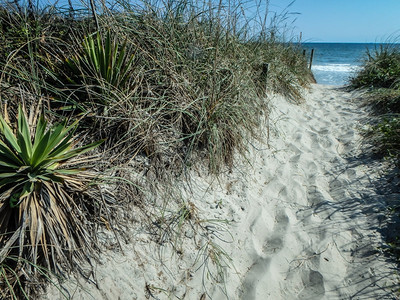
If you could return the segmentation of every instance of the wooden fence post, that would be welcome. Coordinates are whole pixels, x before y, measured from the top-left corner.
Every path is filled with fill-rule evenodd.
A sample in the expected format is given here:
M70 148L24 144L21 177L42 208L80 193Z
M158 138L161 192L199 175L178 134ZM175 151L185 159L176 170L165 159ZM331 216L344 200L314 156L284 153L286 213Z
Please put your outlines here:
M264 80L265 88L265 95L267 95L268 86L267 85L268 76L269 64L267 63L263 63L262 66L262 79ZM269 116L267 119L267 145L269 149L270 147L269 143L270 137L270 129Z
M263 63L262 70L262 77L264 80L264 82L266 89L267 92L267 80L268 74L269 64L267 63Z
M314 53L314 49L312 49L311 52L310 58L309 69L311 69L313 60Z

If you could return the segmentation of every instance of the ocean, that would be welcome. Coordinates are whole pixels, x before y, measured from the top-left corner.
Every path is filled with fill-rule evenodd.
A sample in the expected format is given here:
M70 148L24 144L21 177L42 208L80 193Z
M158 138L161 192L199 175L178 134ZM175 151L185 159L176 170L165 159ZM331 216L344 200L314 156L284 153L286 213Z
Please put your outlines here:
M312 71L318 84L337 85L345 85L349 83L349 78L355 74L355 72L361 68L363 58L365 58L367 48L372 50L379 46L379 44L373 43L303 43L302 45L303 49L306 49L307 57L310 56L311 49L314 49L314 56L312 66Z

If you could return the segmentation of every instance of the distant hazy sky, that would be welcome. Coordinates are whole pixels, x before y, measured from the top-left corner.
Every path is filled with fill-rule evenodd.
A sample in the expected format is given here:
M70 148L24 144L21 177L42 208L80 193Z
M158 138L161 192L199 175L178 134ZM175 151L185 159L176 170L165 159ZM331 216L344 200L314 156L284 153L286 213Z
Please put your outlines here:
M296 0L293 5L288 8L288 11L294 13L300 13L292 16L296 18L294 25L295 27L293 34L303 33L303 41L318 42L383 42L392 35L400 35L400 0ZM270 9L279 12L292 2L287 0L270 0Z

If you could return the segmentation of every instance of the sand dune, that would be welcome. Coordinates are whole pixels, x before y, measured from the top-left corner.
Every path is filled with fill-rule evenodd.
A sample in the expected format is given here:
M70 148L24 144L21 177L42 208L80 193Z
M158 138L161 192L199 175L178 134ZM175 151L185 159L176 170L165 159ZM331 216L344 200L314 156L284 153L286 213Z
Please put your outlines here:
M399 282L394 264L387 262L378 249L382 244L380 229L386 220L385 203L397 195L378 195L373 183L377 181L382 167L379 162L363 158L359 145L360 138L358 128L365 113L354 100L358 93L349 93L333 87L315 85L305 94L306 102L298 106L289 103L281 97L270 99L274 108L271 115L271 123L274 129L267 148L267 143L254 145L249 156L253 168L245 167L239 162L232 172L223 176L219 182L203 176L192 176L192 190L183 192L204 218L230 219L229 231L221 234L232 238L229 243L218 242L232 259L232 267L226 270L226 284L212 284L204 275L204 269L192 265L197 253L189 238L183 243L181 255L174 255L172 250L165 246L160 257L155 244L146 240L146 234L133 233L132 242L123 246L123 253L111 250L103 255L103 263L96 266L95 278L98 288L92 283L81 280L79 285L72 282L67 284L75 299L296 299L396 299L394 292ZM49 299L57 299L58 291L51 289L48 294Z
M257 203L249 203L249 215L240 227L250 229L242 235L247 237L253 263L243 280L240 297L231 296L243 299L375 299L392 298L389 288L398 283L393 276L394 266L388 265L375 249L381 242L379 231L384 214L385 199L375 192L372 182L377 181L379 166L360 159L358 125L365 114L352 100L357 96L331 88L316 85L306 98L307 102L298 108L289 105L276 103L275 117L284 116L278 127L286 134L285 139L273 141L275 152L263 151L255 164L258 174L254 174L258 184L257 189L250 188L246 198Z

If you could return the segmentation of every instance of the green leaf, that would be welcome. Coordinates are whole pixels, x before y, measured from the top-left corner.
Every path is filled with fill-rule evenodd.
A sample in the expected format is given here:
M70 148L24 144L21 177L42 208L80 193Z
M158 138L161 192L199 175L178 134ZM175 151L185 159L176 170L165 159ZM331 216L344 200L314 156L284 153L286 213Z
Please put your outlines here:
M42 180L48 182L52 182L50 181L54 182L61 183L64 181L63 179L59 177L54 174L50 174L52 173L44 175L39 175L38 178Z
M33 152L35 151L38 145L43 138L45 133L45 130L47 126L47 122L45 120L43 115L41 116L40 117L38 123L36 127L35 138L34 136Z
M9 202L11 207L13 208L17 206L17 204L19 201L20 193L13 193L10 197L10 202Z
M10 169L18 169L19 167L18 165L8 162L5 160L4 159L0 153L0 166L4 167L8 167Z
M36 142L35 148L33 153L31 163L32 167L35 167L41 162L43 158L47 156L46 150L48 147L50 136L50 131L47 131L44 135L40 140Z
M22 182L26 181L26 179L22 176L12 176L14 177L9 177L1 179L0 182L0 187L4 186L11 183L13 184L13 187L16 187L16 185Z
M20 153L21 151L16 138L12 131L12 130L3 118L4 117L0 116L0 129L5 138L5 140L16 152Z
M23 164L23 162L20 157L11 150L4 142L0 140L0 157L5 163L14 164L18 166Z
M104 67L108 70L105 70L105 74L104 78L105 78L107 82L110 82L110 68L112 68L112 48L110 36L110 32L107 32L106 43L105 41L104 58L105 65L104 63L103 69ZM100 36L97 37L100 39Z
M5 178L17 176L19 176L19 174L15 172L13 173L9 172L11 173L0 173L0 179Z
M76 149L71 150L58 156L54 157L47 157L49 158L43 160L37 167L43 168L47 168L52 164L59 162L63 162L68 160L69 159L85 153L95 148L101 144L105 140L101 140L96 142L95 142Z
M57 125L53 128L49 129L41 141L39 141L32 158L32 167L36 168L42 165L42 161L47 158L50 154L59 144L68 143L66 136L70 130L74 133L78 120L68 127L65 127L65 123Z
M19 205L24 199L25 198L33 192L34 188L34 182L26 182L23 186L21 193L14 193L10 198L10 204L11 208L13 208Z
M27 119L21 107L22 106L19 106L18 111L18 128L17 141L20 147L21 151L21 156L25 163L29 164L32 156L32 145L30 131Z
M76 169L59 169L55 171L55 174L69 175L73 175L81 172L85 170L85 168L78 168Z
M58 144L56 148L49 153L49 156L57 156L72 148L72 144L71 140L73 136L75 130L72 130L63 140L63 141Z

